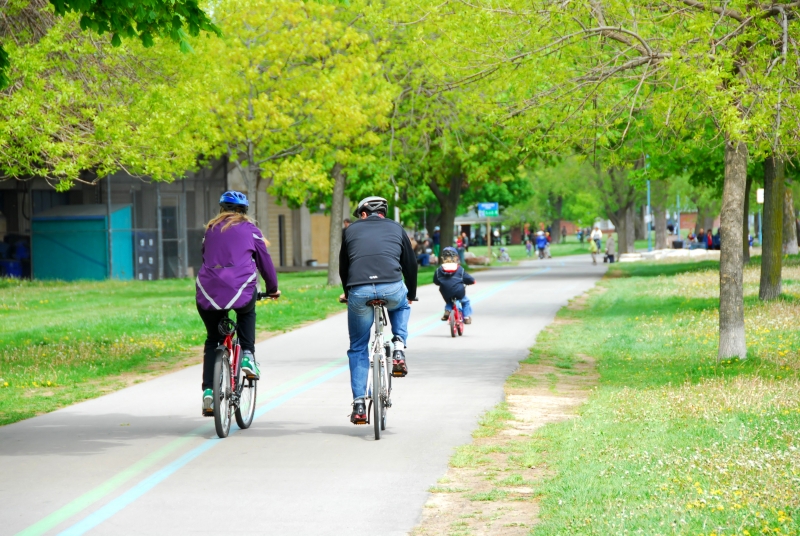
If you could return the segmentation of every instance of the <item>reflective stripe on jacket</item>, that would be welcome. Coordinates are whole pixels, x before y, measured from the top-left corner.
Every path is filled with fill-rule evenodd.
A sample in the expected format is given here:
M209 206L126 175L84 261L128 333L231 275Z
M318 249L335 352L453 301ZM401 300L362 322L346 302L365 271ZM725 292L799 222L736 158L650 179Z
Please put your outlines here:
M200 308L206 310L225 310L243 307L251 300L258 284L258 274L261 273L269 293L276 291L278 286L276 273L261 231L252 223L247 221L235 224L222 231L225 224L224 220L213 228L207 230L204 237L202 252L203 256L203 263L196 280L196 301Z

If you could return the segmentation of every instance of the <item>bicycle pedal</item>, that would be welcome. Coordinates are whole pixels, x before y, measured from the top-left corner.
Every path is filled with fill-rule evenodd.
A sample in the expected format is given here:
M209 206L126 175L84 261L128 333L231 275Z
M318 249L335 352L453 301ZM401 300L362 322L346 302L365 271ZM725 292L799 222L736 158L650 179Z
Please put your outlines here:
M208 411L202 410L201 409L201 413L203 417L212 417L214 416L213 411L213 409Z
M407 372L399 371L392 371L392 376L395 377L405 377L407 374Z

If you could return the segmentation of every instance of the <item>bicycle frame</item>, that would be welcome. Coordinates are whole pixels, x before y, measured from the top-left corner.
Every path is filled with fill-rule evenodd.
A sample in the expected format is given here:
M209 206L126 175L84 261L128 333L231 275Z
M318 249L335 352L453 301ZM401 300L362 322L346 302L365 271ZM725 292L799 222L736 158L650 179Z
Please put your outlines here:
M234 338L233 335L235 331L226 335L220 346L226 348L230 361L231 374L230 375L230 386L232 395L236 396L239 394L237 389L241 354L241 348L238 342L238 338Z
M456 298L452 299L453 310L456 316L456 322L463 322L463 316L462 305L460 301Z
M386 392L381 392L375 393L373 387L372 373L368 375L367 385L365 395L365 400L371 400L375 396L379 396L383 397L386 407L390 407L389 398L391 390L390 377L389 371L391 364L389 362L390 350L386 348L390 345L384 340L383 331L384 326L388 325L387 318L387 312L384 306L380 305L374 305L374 329L373 341L369 357L370 361L370 369L376 366L381 367L380 375ZM376 362L376 356L381 356Z

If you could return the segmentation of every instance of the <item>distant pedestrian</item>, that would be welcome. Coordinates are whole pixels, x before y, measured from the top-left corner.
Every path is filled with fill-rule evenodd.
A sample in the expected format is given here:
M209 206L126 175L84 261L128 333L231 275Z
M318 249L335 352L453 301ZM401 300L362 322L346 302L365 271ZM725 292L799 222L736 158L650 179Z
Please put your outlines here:
M544 259L546 255L546 249L548 245L547 239L545 235L544 231L539 231L536 236L536 245L538 252L538 259Z
M433 251L434 254L437 258L439 256L440 248L440 230L439 226L435 226L432 237Z
M469 251L470 240L466 232L462 231L461 236L462 244L465 250L465 251Z
M590 248L590 252L592 260L592 264L595 265L597 264L596 257L599 250L595 241L591 240L589 242Z
M599 251L602 247L602 232L597 225L594 229L592 232L590 237L596 244Z
M532 257L533 249L533 245L530 239L530 237L528 237L525 242L526 252L527 257Z
M561 235L560 239L561 243L566 243L566 241L567 231L565 226L562 226L561 231Z
M697 243L701 245L703 249L707 249L706 236L705 232L703 228L700 228L699 232L697 235Z
M614 263L615 256L616 252L616 249L613 234L608 237L607 241L606 250L606 254L608 258L608 263Z
M465 250L463 241L461 237L459 237L456 242L456 248L461 265L463 266L466 264L465 259Z
M351 223L351 221L349 218L345 218L343 221L343 228L345 229L349 227Z

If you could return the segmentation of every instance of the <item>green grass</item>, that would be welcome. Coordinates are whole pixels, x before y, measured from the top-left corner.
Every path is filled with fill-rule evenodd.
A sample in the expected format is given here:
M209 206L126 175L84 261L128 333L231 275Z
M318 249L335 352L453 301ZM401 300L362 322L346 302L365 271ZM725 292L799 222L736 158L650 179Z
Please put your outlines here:
M558 315L571 321L541 333L528 362L556 363L582 353L595 357L601 380L582 409L580 419L544 427L529 439L531 462L539 455L554 476L541 483L541 521L531 533L542 535L583 534L800 534L800 280L800 259L793 257L784 269L784 298L770 303L758 302L758 266L752 262L745 272L746 322L749 356L745 362L715 362L718 342L718 263L616 265L583 309L563 309ZM479 453L462 452L463 462L476 461Z
M120 388L165 369L201 361L200 352L188 353L189 348L202 345L206 333L194 305L195 286L193 280L177 279L148 282L95 281L65 282L17 281L0 279L0 425L11 423ZM326 272L279 273L280 286L283 294L280 300L257 302L257 331L285 331L308 321L316 320L345 309L337 300L342 288L326 286ZM421 283L430 283L432 267L429 274L422 270L419 279Z
M550 248L552 257L556 257L572 255L589 254L589 249L588 242L580 243L574 235L567 237L566 243L562 244L551 244ZM532 259L536 257L536 251L534 246L532 253L532 257L527 257L526 249L524 245L516 245L504 246L508 251L513 262ZM477 256L485 256L487 253L487 246L470 246L469 251L473 253ZM495 245L492 249L493 256L499 254L499 246ZM492 265L497 265L502 263L497 263L495 258Z

